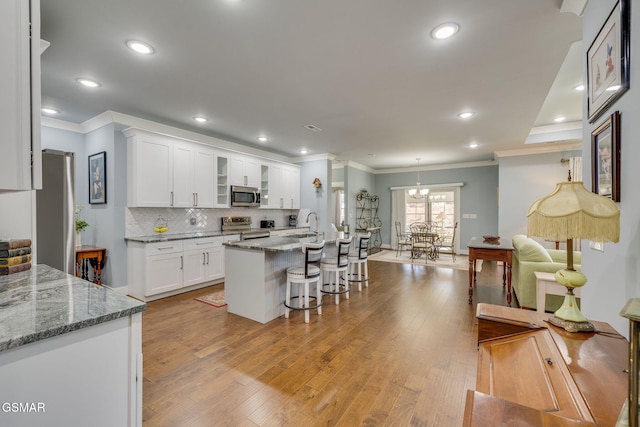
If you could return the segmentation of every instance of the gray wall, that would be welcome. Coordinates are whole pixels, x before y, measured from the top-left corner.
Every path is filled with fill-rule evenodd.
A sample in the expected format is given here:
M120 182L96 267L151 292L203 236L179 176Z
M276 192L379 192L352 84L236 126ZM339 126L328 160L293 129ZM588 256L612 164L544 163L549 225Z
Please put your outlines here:
M536 200L551 193L555 188L557 183L566 181L568 176L568 166L561 166L560 158L572 156L580 156L582 152L556 152L531 155L499 158L499 236L510 237L517 234L527 234L527 227L526 215L531 204ZM553 244L536 239L548 247L552 248Z
M467 243L472 237L487 234L496 234L498 230L498 208L497 199L498 177L498 165L478 167L446 169L420 172L420 181L423 186L461 182L465 184L460 189L460 214L475 214L476 218L461 218L458 231L460 248L465 252ZM375 193L380 196L380 216L383 226L381 234L383 246L389 244L392 230L391 223L391 187L410 186L415 186L417 178L417 172L409 172L407 173L379 174L375 176Z
M85 135L69 131L42 126L42 147L72 152L76 154L76 204L84 207L81 215L90 225L82 234L82 244L107 248L107 257L102 274L102 281L109 286L117 288L126 285L126 245L124 240L125 234L126 180L126 140L121 132L115 130L114 124L109 124ZM107 204L88 204L89 196L88 155L106 151L107 173Z
M301 163L300 180L301 180L300 191L300 205L302 209L309 209L317 213L319 221L318 230L324 232L330 230L331 214L329 210L331 206L331 161L325 159ZM314 188L313 183L315 178L319 178L322 183L322 187L318 189ZM299 218L299 224L303 223L306 218ZM313 222L311 227L314 227Z
M583 243L582 268L588 280L582 291L582 311L588 318L608 322L620 332L627 335L629 326L627 320L617 315L628 299L640 297L640 272L638 268L640 257L640 193L637 188L640 177L640 169L635 164L640 157L640 145L637 141L640 130L640 68L637 61L640 56L640 7L631 7L631 45L630 88L625 94L599 118L592 124L588 124L586 106L586 92L583 110L583 181L590 190L591 172L590 136L593 130L614 111L620 111L621 117L621 201L618 205L621 211L620 243L605 243L603 252L590 249L588 244ZM584 55L614 6L615 0L590 1L583 16L583 42ZM586 68L584 72L586 82Z

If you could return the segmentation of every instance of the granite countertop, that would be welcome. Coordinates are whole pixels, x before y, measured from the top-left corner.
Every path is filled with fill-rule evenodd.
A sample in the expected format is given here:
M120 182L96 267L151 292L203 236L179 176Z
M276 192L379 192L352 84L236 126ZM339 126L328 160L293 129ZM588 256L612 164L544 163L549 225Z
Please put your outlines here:
M300 249L303 242L317 242L318 240L315 236L307 237L309 233L301 233L300 235L286 236L279 236L246 240L242 241L232 241L223 243L226 247L272 252L286 252ZM342 232L337 234L333 233L325 237L322 232L319 240L324 240L325 244L325 248L330 244L334 244L337 238L343 236Z
M145 303L121 294L105 286L100 286L40 263L30 270L0 277L0 342L0 351L2 351L113 320L143 311L147 308Z
M188 233L173 234L157 233L147 236L129 237L125 238L125 241L131 241L145 243L163 242L168 241L203 238L223 236L238 235L242 232L237 230L227 231L215 230L217 231L208 231ZM253 228L249 231L265 230L276 231L280 230L303 229L308 229L308 226L288 227L276 227L263 229L259 228Z

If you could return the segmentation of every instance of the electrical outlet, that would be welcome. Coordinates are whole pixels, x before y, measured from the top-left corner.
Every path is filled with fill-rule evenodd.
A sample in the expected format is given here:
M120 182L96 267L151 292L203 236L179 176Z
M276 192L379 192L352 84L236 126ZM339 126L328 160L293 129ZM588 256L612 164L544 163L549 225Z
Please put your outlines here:
M197 218L195 216L191 216L193 217L190 217L190 225L195 226L197 223Z

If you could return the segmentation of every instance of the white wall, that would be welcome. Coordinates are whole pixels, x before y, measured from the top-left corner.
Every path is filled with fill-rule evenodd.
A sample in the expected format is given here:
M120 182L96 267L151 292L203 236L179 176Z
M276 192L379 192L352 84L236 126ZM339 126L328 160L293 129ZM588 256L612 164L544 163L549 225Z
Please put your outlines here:
M0 239L8 238L29 238L34 240L32 225L35 221L32 217L32 207L35 203L35 199L32 203L33 191L21 191L17 192L0 192Z
M640 156L640 145L638 138L640 131L640 67L637 60L640 56L640 8L631 6L631 44L630 89L625 93L599 118L592 125L587 122L586 99L583 104L583 174L586 188L590 188L591 176L590 136L592 131L608 116L617 109L621 113L621 201L618 205L621 211L621 230L619 243L605 243L603 252L590 249L583 243L582 267L588 281L582 292L583 303L582 310L587 317L608 322L621 333L628 335L628 320L618 314L628 299L640 297L640 276L638 266L640 262L640 194L637 183L640 182L640 169L636 164ZM614 6L616 0L589 1L583 17L583 47L586 52ZM584 74L586 79L586 68Z

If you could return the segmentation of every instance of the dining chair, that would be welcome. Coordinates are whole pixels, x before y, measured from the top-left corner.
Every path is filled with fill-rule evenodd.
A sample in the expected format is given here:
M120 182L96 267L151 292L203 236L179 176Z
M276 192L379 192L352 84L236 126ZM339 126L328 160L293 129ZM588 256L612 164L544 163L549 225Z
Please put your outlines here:
M436 247L439 253L442 248L446 249L451 252L452 258L455 263L456 258L455 245L456 232L458 226L458 222L455 222L454 227L446 230L444 233L439 235L436 242Z
M411 248L412 243L411 240L411 234L406 232L402 232L402 225L400 221L396 221L395 226L397 241L396 257L401 254L403 250L407 248Z
M431 230L431 226L426 223L415 223L410 226L412 244L411 249L412 256L411 257L413 264L413 260L420 257L425 254L425 264L428 259L435 259L435 248L433 240L434 234Z

